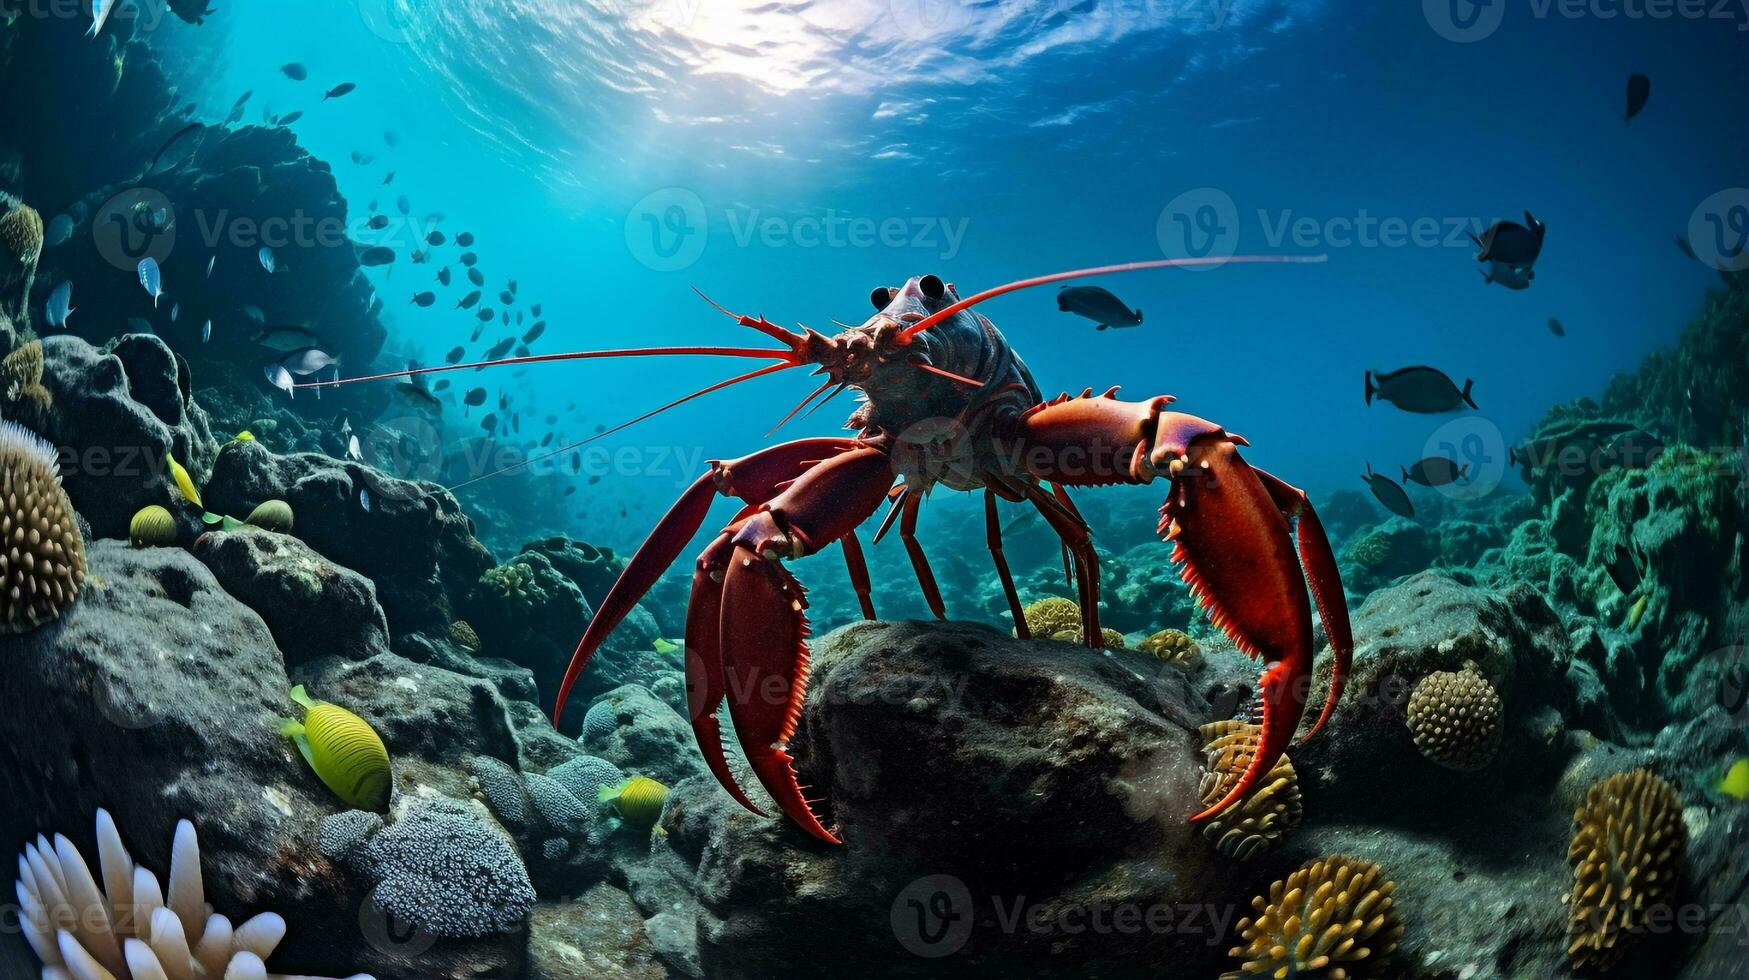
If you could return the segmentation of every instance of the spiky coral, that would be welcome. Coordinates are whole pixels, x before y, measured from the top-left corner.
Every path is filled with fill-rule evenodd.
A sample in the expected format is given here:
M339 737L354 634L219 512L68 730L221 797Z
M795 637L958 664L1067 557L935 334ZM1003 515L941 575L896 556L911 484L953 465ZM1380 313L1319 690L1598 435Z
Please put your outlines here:
M1428 759L1448 768L1461 771L1475 771L1486 767L1496 755L1500 743L1503 709L1498 693L1472 662L1458 672L1441 671L1429 674L1416 685L1407 705L1406 723L1417 746Z
M1285 880L1272 883L1268 896L1258 896L1252 901L1259 917L1240 920L1239 933L1244 944L1230 949L1230 955L1243 961L1242 971L1225 974L1223 980L1261 976L1316 976L1332 980L1348 980L1381 975L1404 930L1391 898L1395 883L1384 879L1379 865L1339 854L1305 863Z
M1148 636L1138 646L1139 650L1150 654L1163 661L1186 669L1193 668L1201 662L1201 649L1194 639L1184 632L1174 629L1164 629Z
M1204 834L1222 854L1246 861L1271 848L1300 822L1303 813L1296 775L1290 761L1284 754L1245 799L1204 823ZM1205 808L1223 799L1250 765L1256 753L1262 726L1239 721L1220 721L1201 726L1206 770L1198 790Z
M74 601L84 581L86 569L83 542L71 502L62 486L54 448L13 422L0 423L0 540L7 546L0 550L0 633L24 633L55 619Z
M234 928L226 916L207 913L197 834L189 820L180 821L174 837L167 893L149 870L134 865L108 812L99 809L95 822L102 890L84 858L66 837L57 835L52 845L44 836L24 848L16 891L21 906L20 925L27 941L44 966L44 977L110 978L130 980L171 977L223 978L268 978L264 963L286 934L285 920L275 913L262 913Z
M1629 941L1646 922L1650 910L1673 899L1686 841L1680 801L1670 784L1645 769L1636 769L1608 777L1590 789L1584 802L1574 813L1574 834L1567 857L1574 873L1572 892L1566 898L1569 908L1569 958L1575 970L1606 969L1619 961Z

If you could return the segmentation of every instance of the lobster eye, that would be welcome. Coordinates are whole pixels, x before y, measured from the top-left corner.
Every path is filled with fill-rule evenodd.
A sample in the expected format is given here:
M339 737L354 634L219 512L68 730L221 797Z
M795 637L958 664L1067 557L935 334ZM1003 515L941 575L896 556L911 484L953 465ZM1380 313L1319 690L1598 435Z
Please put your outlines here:
M880 286L873 289L870 296L870 301L877 311L884 310L890 302L893 291L891 287Z
M930 274L922 277L919 281L919 287L926 297L932 301L941 299L945 293L945 283L937 276Z

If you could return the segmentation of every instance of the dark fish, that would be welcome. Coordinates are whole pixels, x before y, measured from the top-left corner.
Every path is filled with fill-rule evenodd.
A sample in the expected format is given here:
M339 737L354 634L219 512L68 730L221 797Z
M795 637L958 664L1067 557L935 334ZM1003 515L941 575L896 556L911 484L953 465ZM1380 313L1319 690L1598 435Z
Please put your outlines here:
M458 245L465 248L473 246L475 239L471 232L461 232L456 239Z
M592 486L598 484L602 478L598 475L592 475L587 482Z
M368 165L374 161L374 156L369 155L355 149L351 154L352 162L356 165Z
M518 293L518 282L514 279L510 279L507 284L510 293L514 295Z
M1468 465L1460 466L1454 461L1445 457L1428 457L1407 468L1402 468L1402 479L1406 483L1411 481L1429 487L1445 486L1467 478Z
M300 110L289 113L279 118L278 124L282 126L289 126L303 118L304 112Z
M521 357L525 357L530 356L530 349L525 345L518 345L515 351L516 356Z
M392 131L384 131L383 138L386 144L392 148L398 146L398 135Z
M396 254L394 250L386 246L378 246L364 249L359 256L360 264L367 267L378 267L391 264L396 261Z
M176 169L188 162L202 143L202 134L206 127L199 123L190 123L169 137L159 148L146 168L145 176L149 177L159 175Z
M340 98L356 90L356 83L346 82L340 84L329 90L324 94L322 101L326 101L330 99Z
M1373 473L1368 463L1366 472L1361 479L1368 484L1375 497L1385 508L1395 514L1408 518L1414 518L1414 508L1408 496L1401 486L1387 477Z
M1509 449L1509 459L1513 464L1535 469L1545 468L1555 460L1557 455L1570 446L1596 446L1604 439L1634 430L1635 426L1630 423L1607 420L1591 420L1548 433L1523 445Z
M493 320L496 315L492 309L488 307L481 307L476 314L477 318L482 322L489 322Z
M410 214L410 200L407 195L400 195L397 200L397 209L405 216Z
M549 431L538 444L543 448L551 444L554 438L554 434Z
M1640 73L1630 74L1627 85L1625 122L1629 122L1642 111L1648 101L1651 89L1651 82L1648 76Z
M1491 262L1486 269L1479 270L1486 284L1497 284L1514 291L1520 291L1528 288L1535 276L1534 270L1527 267L1512 266L1501 262Z
M429 256L427 252L423 250L418 250L411 253L410 258L413 264L424 264L429 261Z
M602 424L598 424L593 431L598 434L604 432L606 427Z
M498 296L502 305L507 306L513 305L516 297L513 293L507 290L502 290Z
M1559 319L1551 316L1547 321L1549 330L1557 337L1564 337L1566 334L1564 327Z
M1471 396L1473 380L1467 380L1461 390L1442 372L1428 366L1413 366L1389 372L1366 371L1365 402L1370 406L1375 395L1405 411L1421 414L1440 414L1458 410L1466 404L1473 409L1477 408Z
M371 230L381 230L387 228L390 223L390 219L385 215L373 215L366 224Z
M1472 233L1469 238L1481 248L1476 257L1478 262L1499 262L1514 267L1527 268L1537 261L1544 241L1546 226L1526 210L1524 225L1508 221L1497 222L1486 230L1479 239Z
M567 496L574 494L576 492L576 488L573 484L572 486L567 486L564 491L564 495Z
M433 392L442 391L448 388L450 384L449 379L439 379L432 387Z
M487 351L485 360L496 360L502 357L509 351L515 342L515 338L507 338L495 344Z
M469 267L467 274L469 279L472 284L476 286L484 286L485 282L485 277L481 269Z
M1642 469L1648 467L1667 447L1655 434L1638 429L1634 429L1618 435L1603 451L1604 458L1615 465L1630 469Z
M309 330L295 326L281 326L261 330L251 336L251 341L259 345L284 352L288 352L304 348L318 346L323 343L322 339Z
M392 183L396 175L396 171L389 171L386 175L382 182L383 185L388 185Z
M472 407L481 405L485 402L486 396L486 392L484 388L475 388L469 390L464 397L464 404Z
M468 294L457 302L456 309L471 309L478 303L481 297L481 293L477 290Z
M461 346L457 346L448 352L445 359L446 363L453 364L459 363L465 355L465 348Z
M392 390L396 399L411 408L436 412L441 412L441 404L436 397L415 382L401 382L394 385Z
M546 327L545 321L539 321L532 326L522 339L523 344L531 344L543 334Z
M504 410L508 408L509 402L508 396L500 389L498 400L500 410Z
M482 324L477 324L470 337L469 343L477 342L483 333L484 327L486 325Z
M536 303L530 309L530 314L538 319L542 314L542 304Z
M472 267L477 263L477 255L472 252L465 252L459 258L461 265ZM458 237L458 245L462 241Z
M502 323L507 326L511 323L510 310L504 310L501 315Z
M442 285L447 286L451 284L452 278L449 268L447 266L440 269L435 279Z
M1105 330L1112 327L1138 327L1143 321L1142 311L1138 309L1132 311L1117 297L1106 289L1096 286L1063 286L1057 295L1058 311L1067 312L1087 318L1097 324L1096 330Z
M433 247L443 246L446 241L446 236L439 230L433 230L426 237L427 244Z
M1640 587L1642 580L1641 574L1631 554L1624 548L1618 545L1605 568L1609 576L1623 594L1631 597Z
M308 79L308 73L307 68L303 63L293 62L281 66L280 71L288 78L295 81L303 81Z
M481 428L489 433L494 432L497 426L497 416L494 414L489 414L482 418L480 424Z
M515 319L516 325L521 326L525 321L523 312L519 310L516 312Z
M411 303L422 308L427 308L433 305L436 299L436 293L427 291L415 294L412 298Z

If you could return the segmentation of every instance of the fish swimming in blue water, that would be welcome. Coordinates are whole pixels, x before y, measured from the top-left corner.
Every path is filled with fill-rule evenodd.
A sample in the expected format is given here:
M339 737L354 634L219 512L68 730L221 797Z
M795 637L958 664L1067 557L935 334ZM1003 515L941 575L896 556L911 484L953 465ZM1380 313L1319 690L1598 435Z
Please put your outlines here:
M94 38L100 33L120 0L92 0L91 8L93 21L88 30L86 36Z
M1381 505L1393 513L1406 518L1413 518L1415 514L1414 508L1407 494L1399 484L1387 477L1373 472L1369 463L1362 478Z
M63 213L55 216L51 221L45 233L44 248L52 248L64 243L72 236L74 229L73 219L68 215Z
M304 64L297 62L291 62L281 66L280 71L288 78L294 81L303 81L308 79L308 70Z
M1627 85L1625 122L1630 123L1644 108L1648 102L1651 90L1651 81L1648 76L1642 73L1634 73L1629 76Z
M144 289L153 298L153 305L156 309L160 299L163 294L161 274L157 261L149 256L140 260L137 266L138 279Z
M68 318L74 310L71 304L72 282L68 280L61 283L51 293L45 306L45 318L49 326L57 329L66 327Z
M271 247L263 246L258 250L258 259L262 267L267 273L272 274L276 272L277 268L277 259L273 249Z
M357 87L356 83L348 82L344 82L328 90L324 95L321 101L325 102L329 100L343 97L355 91Z
M290 397L295 397L294 380L289 371L282 365L275 361L264 365L263 371L270 385L285 392Z
M1443 372L1428 366L1412 366L1389 372L1366 371L1365 403L1370 406L1375 396L1405 411L1421 414L1441 414L1458 410L1467 404L1472 409L1478 408L1472 398L1473 380L1467 380L1460 390Z
M1140 326L1144 320L1141 309L1130 310L1117 296L1100 286L1062 286L1056 297L1058 310L1081 316L1094 322L1097 330Z

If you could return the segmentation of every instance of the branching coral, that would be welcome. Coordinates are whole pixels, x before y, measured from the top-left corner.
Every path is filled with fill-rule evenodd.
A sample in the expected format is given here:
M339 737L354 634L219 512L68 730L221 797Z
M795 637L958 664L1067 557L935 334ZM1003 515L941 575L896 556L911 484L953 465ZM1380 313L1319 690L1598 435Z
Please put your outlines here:
M55 619L74 601L84 581L86 569L83 542L72 504L61 484L55 449L15 423L0 422L0 543L0 633L24 633Z
M1185 669L1193 668L1201 663L1202 655L1200 647L1187 633L1174 629L1163 629L1147 637L1139 644L1138 649L1163 661Z
M1300 822L1303 813L1295 770L1284 754L1243 801L1204 823L1204 834L1222 854L1245 861L1271 848ZM1206 769L1199 790L1203 806L1209 806L1222 799L1249 766L1256 753L1261 726L1239 721L1220 721L1201 726Z
M1461 672L1433 672L1418 682L1408 702L1406 723L1418 748L1430 760L1454 770L1473 771L1485 768L1497 754L1502 728L1502 704L1497 692L1473 663L1467 663Z
M224 915L208 914L196 832L189 820L179 822L174 837L167 893L150 871L134 864L108 812L99 809L96 824L101 890L86 861L66 837L57 835L52 845L40 835L22 854L16 892L21 906L20 925L26 939L44 966L43 977L88 980L162 980L167 977L220 980L268 980L265 962L286 934L286 921L275 913L262 913L234 927Z
M533 570L525 564L512 562L488 570L481 576L481 582L493 590L505 601L519 610L526 612L545 603L549 596L536 582Z
M1650 910L1673 899L1686 841L1680 801L1670 784L1645 769L1638 769L1611 776L1589 789L1585 802L1574 812L1574 834L1567 857L1573 869L1573 888L1566 900L1570 907L1568 956L1575 970L1607 969L1620 959L1630 938L1645 924Z
M1239 933L1244 945L1231 948L1230 955L1243 961L1242 971L1225 974L1223 980L1251 977L1319 976L1328 980L1351 980L1384 975L1384 968L1404 930L1391 899L1395 883L1384 879L1377 864L1341 855L1312 860L1270 887L1269 895L1253 898L1258 917L1239 922Z

